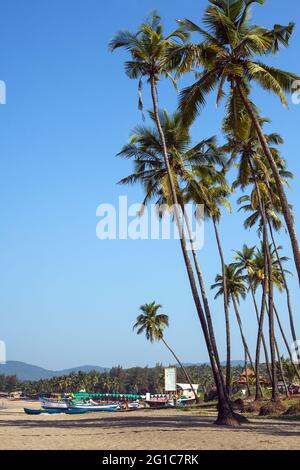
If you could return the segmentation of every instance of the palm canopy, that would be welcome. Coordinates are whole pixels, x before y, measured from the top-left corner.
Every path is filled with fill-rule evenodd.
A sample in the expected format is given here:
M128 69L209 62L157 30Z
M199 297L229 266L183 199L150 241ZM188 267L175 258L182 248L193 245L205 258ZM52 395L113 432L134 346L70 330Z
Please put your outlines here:
M177 47L187 40L188 34L181 29L177 29L167 36L164 36L163 26L160 15L155 10L151 15L148 20L141 25L137 33L133 33L129 31L119 31L111 41L108 48L113 52L116 48L123 48L131 54L131 60L125 62L125 72L130 79L136 79L146 77L149 79L153 78L156 82L163 76L171 79L174 85L177 85L171 74L173 69L171 64L166 62L166 53L169 48L173 47ZM141 97L139 105L142 106Z
M236 268L235 264L230 264L225 266L225 276L227 291L227 300L229 305L232 296L234 297L239 304L240 297L241 298L245 299L247 293L246 276L242 274L240 270ZM213 289L218 289L214 299L224 295L224 280L222 275L218 274L216 277L215 282L211 287Z
M227 142L223 147L224 151L230 154L230 158L228 162L229 167L233 164L238 165L238 175L236 180L233 184L234 188L239 186L242 190L249 184L254 182L254 175L259 180L265 182L267 181L274 186L274 178L269 164L262 148L254 125L250 117L244 117L243 126L233 130L225 121L223 128L226 134ZM288 172L286 166L286 162L281 156L278 146L284 143L282 137L277 133L264 134L266 140L268 144L273 157L280 172L280 176L285 179L282 183L287 183L287 178L293 178L292 173ZM268 118L259 118L261 127L270 122Z
M256 248L256 246L249 247L245 243L242 248L242 250L237 250L233 253L235 253L233 266L242 273L243 273L245 270L247 274L253 274L254 272L254 260Z
M254 289L256 290L263 282L268 273L265 273L265 257L263 243L261 243L261 247L256 249L255 255L253 259L253 272L249 273L252 283ZM276 251L272 243L269 247L270 257L271 255L272 271L272 276L274 284L280 292L284 292L284 278L281 269L280 264L282 265L290 259L284 256L280 257L280 263L279 262ZM281 251L283 247L279 246L277 248L277 252ZM288 270L284 269L284 274L291 274Z
M238 199L238 204L246 203L240 210L252 213L245 222L245 228L250 228L259 222L259 231L261 231L263 226L263 221L260 212L260 208L259 199L262 199L268 220L272 223L273 227L277 231L283 226L280 217L282 210L280 199L276 190L276 185L272 171L259 141L255 127L250 117L245 117L243 126L238 129L232 130L227 125L225 120L224 128L227 138L227 144L223 146L224 151L228 152L231 156L228 163L229 168L234 163L238 168L238 174L236 179L233 183L233 188L240 187L243 191L252 184L253 188L250 196L244 196ZM286 161L281 157L278 145L282 144L283 140L280 135L276 133L264 134L271 152L278 169L278 173L282 184L289 186L288 180L293 178L293 174L287 170ZM261 127L270 121L265 118L259 118Z
M138 316L134 325L133 329L137 329L137 334L145 333L147 339L152 343L156 340L160 340L163 339L163 332L165 328L169 326L169 320L167 315L162 314L158 314L158 310L163 307L158 304L154 302L147 304L141 305L140 309L142 313Z
M218 184L220 188L219 198L222 198L221 189L227 188L222 170L225 164L225 159L224 155L217 146L215 137L211 137L192 146L189 131L189 127L182 124L180 113L176 112L170 116L166 110L160 112L160 120L165 137L169 163L174 184L180 201L183 202L191 199L198 193L198 202L202 204L211 205L212 186ZM146 126L137 126L131 135L130 142L121 149L118 156L133 160L134 170L132 174L122 179L119 184L133 184L140 183L144 188L145 196L143 206L156 197L157 203L162 204L173 205L168 176L164 158L163 146L157 128ZM150 112L150 118L154 122L156 117Z
M278 52L280 45L287 46L294 29L293 22L286 26L276 25L270 29L252 24L250 20L250 14L251 6L255 3L264 4L266 0L209 0L210 4L203 15L203 28L186 19L178 21L183 31L198 33L202 39L200 43L177 46L172 46L169 51L169 63L178 70L179 75L190 71L197 67L202 67L201 72L197 76L196 82L182 91L180 98L180 107L186 120L193 120L205 102L205 97L208 93L217 88L217 104L226 94L225 86L228 82L231 95L238 95L236 85L242 83L248 92L252 82L259 84L262 88L272 92L280 98L283 104L287 105L286 93L291 91L293 81L298 79L297 75L272 67L261 62L260 58ZM230 105L235 104L240 112L239 104L231 100Z

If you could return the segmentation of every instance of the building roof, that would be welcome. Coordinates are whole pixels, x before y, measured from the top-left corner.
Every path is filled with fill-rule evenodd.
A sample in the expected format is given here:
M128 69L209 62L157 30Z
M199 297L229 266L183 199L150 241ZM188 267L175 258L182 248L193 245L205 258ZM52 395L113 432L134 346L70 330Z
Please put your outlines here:
M191 388L190 384L186 384L178 383L176 385L183 390L191 390ZM193 388L196 390L198 390L199 384L192 384Z

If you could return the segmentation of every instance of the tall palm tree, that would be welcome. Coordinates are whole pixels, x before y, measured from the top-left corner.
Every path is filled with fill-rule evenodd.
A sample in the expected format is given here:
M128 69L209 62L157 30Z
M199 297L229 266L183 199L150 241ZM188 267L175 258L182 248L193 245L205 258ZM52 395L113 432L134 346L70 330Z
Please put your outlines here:
M246 229L252 226L259 220L259 233L262 232L264 247L265 265L268 270L268 274L263 283L269 282L263 290L262 306L257 343L256 363L257 383L259 380L259 355L263 332L263 323L265 304L265 297L268 293L269 336L270 340L272 382L273 386L273 394L272 399L276 400L278 395L277 391L276 360L276 344L274 324L274 292L272 266L268 230L268 222L272 222L274 226L278 226L279 220L276 211L280 205L277 200L276 191L272 190L272 186L274 179L270 178L269 164L263 152L254 127L248 116L244 123L244 127L242 131L238 131L230 132L230 125L228 131L229 135L228 144L232 151L232 158L234 159L240 154L239 176L233 186L239 186L244 190L247 185L253 184L254 186L251 196L251 200L249 205L244 206L244 210L249 210L253 212L253 208L257 209L245 222ZM289 177L289 173L285 170L285 163L280 157L278 150L270 147L274 158L280 169L280 176ZM273 134L265 137L268 141L277 144L281 142L280 136ZM238 200L241 202L248 199L246 195ZM267 120L259 118L261 126ZM259 388L257 384L257 393L258 395ZM225 128L228 126L225 121Z
M197 404L199 400L197 393L192 384L191 380L187 371L182 363L177 356L174 351L166 341L164 337L164 329L169 326L169 319L167 315L158 313L158 310L162 308L162 306L153 302L151 303L142 305L140 308L141 312L137 318L133 328L137 330L137 334L145 333L147 339L152 343L156 340L158 341L162 341L163 343L171 353L182 370L194 394Z
M229 313L226 278L226 265L219 231L219 227L221 216L221 207L224 207L228 210L232 210L228 198L231 192L231 190L226 181L225 173L227 168L224 165L222 171L210 173L200 171L200 165L193 170L194 178L191 183L185 189L185 196L187 201L191 200L197 204L202 204L204 207L204 214L206 219L212 220L219 255L221 263L223 286L223 298L225 318L226 336L226 385L227 393L230 394L231 384L231 351L230 328ZM217 154L223 155L223 151L220 147Z
M218 229L221 214L220 209L221 205L228 207L227 196L230 192L223 173L215 168L216 164L223 168L225 163L224 155L216 145L216 141L214 137L202 141L193 147L189 147L190 143L189 127L182 126L180 114L175 112L171 117L166 111L162 111L160 117L168 149L170 164L177 192L183 187L183 192L178 193L178 197L191 245L192 254L201 291L204 307L208 321L211 316L201 269L194 244L190 226L190 222L184 208L184 202L191 202L204 205L206 218L211 218L213 222L223 273L225 265L224 257ZM163 155L163 150L157 132L149 127L138 126L131 136L130 143L121 150L119 156L134 159L134 173L121 180L121 184L143 183L145 194L143 205L155 197L161 205L172 205ZM224 295L224 304L226 327L227 356L226 379L226 389L229 394L231 369L230 352L230 334L227 296ZM154 118L152 112L149 117Z
M181 218L177 210L178 204L182 207L182 201L178 193L178 181L174 174L181 173L189 182L191 178L183 163L184 159L188 165L193 165L193 161L199 160L199 155L203 154L203 145L210 145L213 141L205 141L186 151L183 158L183 152L186 148L189 140L186 130L181 124L181 119L179 115L171 118L176 125L176 129L170 127L170 118L166 112L162 113L157 109L155 99L153 102L154 112L149 114L155 121L157 129L155 135L144 128L138 128L129 145L122 149L119 155L135 158L135 172L127 178L123 179L121 183L134 183L141 180L144 184L146 194L144 203L154 196L161 194L161 189L163 188L163 196L169 201L175 205L175 216L179 231L183 236L183 227ZM193 296L208 350L219 398L219 411L217 423L222 424L237 425L239 419L232 410L224 385L208 302L200 268L194 247L192 251L204 305L204 313L201 305L190 260L187 252L185 240L182 235L181 246ZM149 170L149 174L144 179L143 173ZM147 50L151 50L151 40ZM206 171L212 171L210 165ZM190 240L192 239L189 229Z
M286 93L292 91L293 82L300 79L295 74L272 67L261 62L260 57L268 56L279 51L280 46L287 47L294 28L293 22L286 26L276 25L271 29L253 25L250 21L250 8L255 3L264 4L266 0L209 0L210 5L206 10L203 17L204 28L186 19L179 22L185 32L196 32L204 39L199 43L180 46L171 46L169 52L169 63L176 67L179 74L186 73L197 67L202 67L195 83L182 91L180 98L180 107L184 120L193 120L205 102L205 96L217 87L217 104L225 96L227 90L229 97L227 107L234 109L235 125L243 126L243 120L246 115L250 116L261 144L262 148L271 168L291 242L297 271L300 283L300 251L294 227L293 219L285 191L281 181L277 166L262 128L257 110L249 96L252 83L256 84L279 97L282 103L287 106Z
M258 326L260 319L260 315L255 295L255 289L253 284L254 268L254 262L256 247L248 247L245 243L241 251L235 251L235 262L233 263L238 270L242 273L246 272L246 277L255 310ZM266 363L267 370L270 380L271 378L271 373L269 359L268 351L265 338L264 333L262 333L262 340L264 351Z
M245 355L249 360L252 369L254 370L254 367L252 359L244 333L242 322L239 312L239 308L240 298L245 299L247 292L246 281L246 277L238 270L234 264L230 264L225 266L226 272L227 293L228 299L228 306L232 300L234 308L235 313L238 324L243 346L244 347ZM222 275L218 274L215 280L215 284L212 285L211 289L217 289L217 292L215 296L215 299L224 294L223 279Z

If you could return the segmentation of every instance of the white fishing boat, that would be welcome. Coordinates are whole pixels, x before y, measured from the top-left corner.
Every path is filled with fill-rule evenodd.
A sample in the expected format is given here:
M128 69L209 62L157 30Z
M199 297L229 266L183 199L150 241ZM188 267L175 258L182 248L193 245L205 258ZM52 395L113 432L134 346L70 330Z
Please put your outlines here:
M132 403L128 403L128 409L131 410L136 410L140 408L141 406L139 402L130 402Z
M114 403L107 403L99 404L91 400L87 402L79 402L75 404L70 404L68 409L84 410L92 412L105 411L117 411L121 409L121 405Z
M69 408L69 404L67 401L63 400L58 400L42 397L40 397L39 400L42 408L45 409L67 409Z

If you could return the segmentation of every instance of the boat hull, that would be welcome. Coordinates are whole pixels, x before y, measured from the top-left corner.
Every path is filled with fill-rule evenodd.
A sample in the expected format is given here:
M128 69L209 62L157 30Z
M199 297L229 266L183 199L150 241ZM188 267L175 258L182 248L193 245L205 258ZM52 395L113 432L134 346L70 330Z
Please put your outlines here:
M41 405L43 409L67 409L69 408L69 404L67 402L61 401L57 401L49 399L41 398L39 400Z
M108 412L119 411L121 406L117 405L73 405L68 409L79 410L84 410L88 412Z
M37 409L39 410L34 409L24 408L24 412L29 415L33 415L50 414L64 414L73 415L86 413L86 411L84 410L60 409L62 408L53 409L55 408L49 409Z

